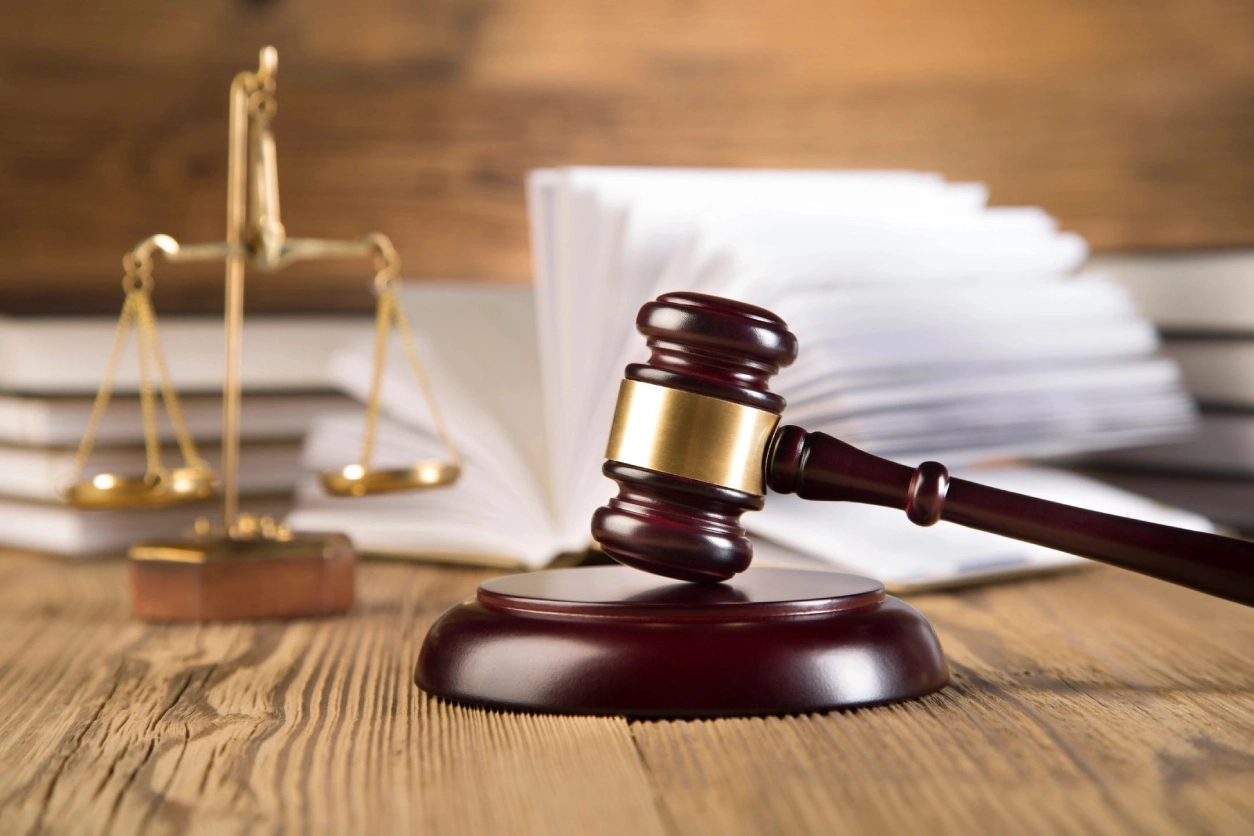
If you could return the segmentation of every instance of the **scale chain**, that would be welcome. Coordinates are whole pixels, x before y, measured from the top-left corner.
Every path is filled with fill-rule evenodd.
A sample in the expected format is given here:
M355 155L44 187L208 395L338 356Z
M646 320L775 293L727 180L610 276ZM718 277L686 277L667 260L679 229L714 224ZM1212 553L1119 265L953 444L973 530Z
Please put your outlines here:
M360 463L362 470L368 469L372 457L380 409L381 387L392 316L391 310L394 303L390 290L382 290L379 295L376 321L373 364L370 390L367 402L367 412Z
M134 302L135 308L136 337L140 383L141 410L144 433L147 464L147 477L151 480L160 479L165 473L160 460L160 441L159 432L156 422L156 403L151 378L151 345L150 334L146 326L146 312L151 312L147 297L137 295Z
M389 289L388 293L392 296L391 306L397 330L400 335L409 361L428 406L438 434L453 463L460 464L460 456L439 407L431 382L423 364L402 306L397 302L394 291Z
M70 485L80 481L88 458L94 446L95 439L112 395L112 384L130 328L134 308L131 293L128 292L118 321L103 380L100 386L89 417L86 429L78 447L72 467L70 479Z
M207 467L206 462L199 454L185 422L179 399L173 387L159 337L159 330L150 299L145 294L139 308L140 320L149 341L150 355L157 372L162 398L184 460L188 466Z

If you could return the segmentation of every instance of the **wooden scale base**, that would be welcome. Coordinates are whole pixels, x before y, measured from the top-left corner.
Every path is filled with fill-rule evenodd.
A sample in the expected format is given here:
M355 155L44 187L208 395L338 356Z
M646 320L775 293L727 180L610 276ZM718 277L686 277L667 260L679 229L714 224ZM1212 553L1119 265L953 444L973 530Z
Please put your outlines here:
M158 542L135 545L130 551L130 573L134 616L155 621L214 621L321 617L345 613L353 604L356 555L349 539L341 534L295 534L282 539L209 537L196 540Z
M483 583L475 596L447 610L428 632L416 669L415 683L427 692L451 700L497 708L535 712L663 717L692 717L796 713L862 706L919 697L942 688L949 681L945 658L931 626L915 609L887 595L879 581L832 572L753 567L725 583L707 585L678 582L621 566L553 570L498 578Z

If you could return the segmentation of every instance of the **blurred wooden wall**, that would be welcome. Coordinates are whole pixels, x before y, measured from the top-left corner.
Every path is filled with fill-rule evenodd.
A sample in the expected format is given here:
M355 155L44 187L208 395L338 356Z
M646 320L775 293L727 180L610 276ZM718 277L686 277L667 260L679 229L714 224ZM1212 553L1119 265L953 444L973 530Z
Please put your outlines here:
M254 66L257 47L270 42L280 49L278 132L284 220L291 234L348 237L377 228L395 238L410 276L480 277L523 282L530 275L522 179L530 167L564 163L812 167L909 167L989 182L998 204L1039 203L1102 250L1254 244L1254 4L1240 0L676 0L291 0L177 3L160 0L6 2L0 14L0 311L113 311L118 305L119 255L144 235L163 230L187 241L220 239L223 231L227 84L235 71ZM252 310L368 308L366 273L357 265L314 266L250 281ZM158 304L165 310L220 310L219 272L179 267L160 272Z

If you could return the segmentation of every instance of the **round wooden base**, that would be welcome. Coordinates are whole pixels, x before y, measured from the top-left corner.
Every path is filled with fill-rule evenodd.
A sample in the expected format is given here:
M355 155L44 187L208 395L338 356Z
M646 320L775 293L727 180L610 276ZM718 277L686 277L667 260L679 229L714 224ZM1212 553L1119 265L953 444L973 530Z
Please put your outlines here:
M752 568L723 584L703 585L674 581L619 566L554 570L496 578L481 585L476 596L448 609L426 635L414 677L418 687L447 699L498 708L536 712L668 717L692 717L810 712L905 700L938 690L949 681L945 659L931 626L916 610L885 594L880 582L826 571Z

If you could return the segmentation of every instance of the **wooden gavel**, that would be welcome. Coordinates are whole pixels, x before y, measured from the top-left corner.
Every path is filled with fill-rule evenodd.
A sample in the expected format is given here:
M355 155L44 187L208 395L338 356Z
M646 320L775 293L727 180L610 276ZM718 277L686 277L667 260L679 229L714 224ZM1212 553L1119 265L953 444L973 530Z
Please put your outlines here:
M1096 512L952 478L942 464L928 461L913 469L870 454L825 434L777 424L786 402L768 389L769 378L797 357L797 341L784 322L769 311L731 300L694 293L668 293L643 306L636 321L652 352L649 362L627 366L602 471L619 485L619 494L593 515L592 533L605 552L623 564L671 578L701 582L722 582L747 569L752 559L752 546L739 520L742 512L762 509L766 489L814 500L856 502L902 509L913 523L927 527L941 520L1086 557L1247 605L1254 605L1254 543Z

